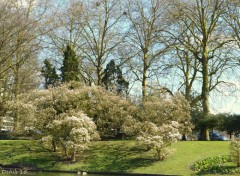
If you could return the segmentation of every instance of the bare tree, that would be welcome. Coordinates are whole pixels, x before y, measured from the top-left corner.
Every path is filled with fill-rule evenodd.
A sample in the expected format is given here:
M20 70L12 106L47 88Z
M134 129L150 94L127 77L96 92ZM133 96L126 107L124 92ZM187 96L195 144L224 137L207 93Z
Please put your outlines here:
M240 2L237 0L228 0L227 3L227 9L224 18L229 26L232 33L233 37L236 41L236 43L240 49L240 46L240 14Z
M0 23L1 36L0 59L1 68L0 71L0 77L4 83L2 88L5 94L7 94L9 99L17 99L19 94L33 88L37 88L39 85L39 77L38 56L39 52L41 48L41 37L47 32L45 26L49 22L45 18L47 5L45 1L25 0L26 1L20 0L22 1L8 1L0 4L1 12L2 10L1 17L2 19ZM15 117L14 130L18 132L19 125L18 121L18 116L16 113ZM2 99L3 102L7 99Z
M167 28L168 24L166 18L167 17L168 1L162 0L141 1L141 0L132 1L128 0L126 5L127 7L127 23L129 27L127 34L126 42L129 49L131 50L129 51L134 53L134 56L128 63L131 70L134 74L136 78L142 85L142 95L144 98L147 94L147 89L148 85L147 81L150 77L153 80L158 80L159 73L161 69L161 62L160 58L165 54L169 46L166 40L165 36L165 32Z
M124 12L121 8L121 4L120 1L108 0L103 0L99 1L93 0L89 1L85 0L72 0L66 3L64 9L60 9L55 21L57 22L53 27L54 29L50 36L53 46L57 49L59 53L62 53L64 48L65 48L66 44L70 44L76 53L79 58L80 68L80 75L84 83L90 85L94 84L97 85L102 85L103 68L106 64L110 60L118 58L116 50L120 43L122 42L123 38L120 27L120 23L124 18Z
M202 106L204 117L205 119L210 112L210 108L209 101L210 91L217 88L216 87L220 84L224 82L219 79L223 76L223 71L229 68L229 62L231 61L228 55L229 54L228 45L232 42L232 38L226 34L228 33L222 19L224 14L226 11L226 5L224 0L212 0L214 1L198 0L193 1L185 0L176 0L175 3L175 17L179 20L178 23L182 24L182 29L178 28L178 32L173 32L174 35L180 36L186 32L192 37L177 37L180 43L184 48L186 50L192 54L193 58L199 62L200 66L199 72L201 76L201 83L202 87L201 94ZM202 129L202 139L209 139L207 128Z
M95 73L94 77L96 81L95 85L102 85L103 67L106 63L112 59L116 60L117 56L116 49L123 41L123 37L121 31L122 31L121 26L124 23L120 23L124 18L125 14L124 10L122 10L121 6L120 1L110 0L101 0L99 1L93 0L89 1L84 1L84 9L83 13L78 15L82 30L83 30L82 35L82 39L83 43L81 47L81 50L83 54L83 58L85 62L89 63L94 67Z

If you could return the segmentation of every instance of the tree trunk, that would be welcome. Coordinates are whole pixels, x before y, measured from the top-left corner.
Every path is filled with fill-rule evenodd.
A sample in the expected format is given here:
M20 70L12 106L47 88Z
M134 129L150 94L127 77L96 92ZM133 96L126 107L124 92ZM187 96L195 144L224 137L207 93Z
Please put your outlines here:
M53 152L56 152L57 149L55 140L53 138L51 144L52 142L52 146Z
M203 141L207 140L210 140L209 135L209 129L205 128L207 127L202 127L201 131L200 132L200 140L205 140Z
M142 96L144 100L144 96L145 98L147 94L147 89L146 91L147 87L147 76L148 62L148 57L147 53L144 53L144 57L143 60L144 58L143 69L143 73L142 88Z
M158 161L162 160L161 154L161 150L160 149L156 149L157 153L157 159Z
M203 79L202 88L202 98L203 114L203 118L206 118L209 114L210 113L209 106L209 79L208 62L208 49L206 45L203 50L204 50L202 60L202 75ZM208 127L204 127L200 130L202 131L201 134L202 140L209 140L209 132L207 128Z
M74 161L72 162L76 161L76 157L74 156L76 156L76 152L74 150L71 154L71 161Z
M240 167L240 149L238 149L237 154L237 167Z
M15 101L18 101L18 97L20 92L20 88L19 71L20 67L18 61L19 63L20 58L19 54L20 55L19 53L17 56L17 61L14 72L14 95ZM16 135L19 132L20 128L20 126L19 111L18 106L14 115L15 116L14 119L14 128L13 130Z
M102 83L102 66L99 62L97 69L97 84L99 87Z

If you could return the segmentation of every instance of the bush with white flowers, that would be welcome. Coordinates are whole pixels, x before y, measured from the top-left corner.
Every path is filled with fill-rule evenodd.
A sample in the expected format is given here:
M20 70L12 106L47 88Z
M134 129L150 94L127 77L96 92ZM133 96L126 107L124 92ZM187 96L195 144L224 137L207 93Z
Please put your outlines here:
M135 117L128 117L123 126L125 132L132 136L136 136L137 140L148 149L155 149L157 156L157 160L163 160L167 157L170 152L169 146L180 139L180 133L186 133L190 131L192 126L190 122L190 108L189 103L185 100L183 96L178 94L173 97L158 97L152 96L146 97L142 103L139 107Z
M164 124L160 126L158 126L155 124L151 122L145 122L141 124L142 128L141 129L140 135L137 138L137 139L142 145L146 145L148 149L154 149L156 152L158 161L159 160L163 160L167 157L170 152L170 151L167 147L171 145L172 143L177 142L180 138L180 134L178 130L179 125L178 122L172 121L172 122L168 124Z
M47 125L47 131L48 135L44 137L43 136L42 142L43 140L43 144L49 144L49 142L54 143L54 146L57 147L62 148L66 156L72 160L75 160L75 157L76 153L79 153L83 151L87 148L87 145L90 141L99 139L99 136L96 130L96 126L94 122L82 112L79 112L75 113L61 114L61 115L58 120L54 120L51 124Z

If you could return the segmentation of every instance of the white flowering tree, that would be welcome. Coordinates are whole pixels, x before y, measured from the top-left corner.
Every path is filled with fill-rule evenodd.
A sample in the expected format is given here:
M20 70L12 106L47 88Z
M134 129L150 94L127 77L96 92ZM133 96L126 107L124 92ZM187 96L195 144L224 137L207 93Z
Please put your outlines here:
M146 146L150 149L155 149L157 154L157 159L159 160L163 160L167 157L170 152L170 150L168 148L171 144L178 141L180 137L180 134L178 130L179 126L178 122L172 121L172 122L168 124L164 124L160 126L157 126L156 124L147 121L142 124L142 129L140 134L137 138L138 141L144 145L148 145Z
M170 151L168 148L170 145L180 139L180 134L190 132L192 125L190 122L190 107L188 102L180 94L176 94L176 95L172 97L167 96L163 97L150 96L145 98L142 104L139 106L137 114L133 117L129 117L125 122L123 126L125 132L130 135L136 136L138 141L143 145L147 146L148 149L155 149L157 153L157 159L162 160L166 158Z
M131 113L132 111L136 111L136 106L134 105L129 101L113 93L109 92L104 89L100 87L87 87L81 90L82 99L83 98L81 106L82 110L90 117L93 118L93 119L97 126L97 130L99 131L101 138L115 137L120 133L123 131L122 126Z
M135 107L132 103L112 93L111 93L100 87L84 87L72 82L72 83L62 85L62 86L51 88L47 90L36 90L32 91L27 94L20 95L18 101L10 103L10 109L13 113L17 111L22 123L21 124L22 130L25 127L34 127L37 131L41 131L44 133L48 130L47 126L55 120L59 120L59 115L63 114L67 114L73 110L77 112L81 111L83 112L94 121L97 126L97 130L102 138L107 137L114 137L119 134L122 130L122 125L127 117L128 117L129 111ZM31 106L31 113L23 113L23 109L28 110L27 105ZM20 106L15 107L16 104Z
M182 95L178 93L173 96L163 96L159 97L151 95L145 98L140 108L139 109L139 113L138 118L142 121L150 121L158 125L169 123L172 121L175 121L179 123L179 129L181 133L187 133L191 131L192 125L190 122L191 119L190 114L190 107L189 102L185 99L183 95Z
M99 136L96 130L96 126L94 122L85 114L81 112L74 112L76 113L70 112L72 113L67 113L61 114L58 120L53 120L53 122L47 125L47 131L46 136L42 138L42 140L43 144L48 145L49 143L53 144L54 141L54 147L60 146L63 150L65 154L65 155L73 161L75 161L75 157L76 153L83 152L87 147L87 145L90 141L99 139Z

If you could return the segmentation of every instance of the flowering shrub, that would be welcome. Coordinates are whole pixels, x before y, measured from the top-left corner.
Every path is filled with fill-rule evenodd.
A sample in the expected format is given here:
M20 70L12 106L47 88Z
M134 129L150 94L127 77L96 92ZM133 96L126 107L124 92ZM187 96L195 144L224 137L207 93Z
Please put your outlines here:
M96 125L98 130L101 137L113 137L122 131L122 125L125 121L129 114L129 110L135 107L135 106L125 99L121 98L121 97L107 91L100 87L79 87L71 83L71 87L68 83L61 86L48 89L49 90L35 90L26 94L20 95L18 101L11 102L13 108L9 108L13 113L18 112L18 116L20 120L21 130L26 126L36 127L36 130L44 132L46 129L47 125L57 119L60 114L67 113L73 110L78 111L83 111L88 117L92 118ZM30 107L26 105L31 105L31 110ZM14 106L17 104L19 106Z
M143 102L141 107L139 109L139 116L138 118L142 121L150 121L158 125L169 123L172 121L175 121L179 123L178 126L179 132L182 134L190 132L193 126L190 122L191 119L190 114L190 106L187 100L182 95L177 93L175 96L171 97L162 97L150 96L145 98Z
M147 122L147 121L142 124L142 129L140 134L137 138L137 140L139 140L141 144L145 145L149 148L147 149L155 149L157 153L157 159L159 160L163 160L167 157L170 152L171 151L167 149L167 147L178 140L179 140L180 136L178 129L178 122L172 121L172 122L168 124L164 124L158 127L157 125L151 122Z
M136 109L136 107L129 101L116 95L113 93L107 91L100 87L84 87L86 88L80 90L79 92L81 100L81 108L89 117L93 118L93 120L96 124L101 137L104 138L113 137L117 136L121 131L122 133L122 126L126 120L130 115L131 111Z
M125 122L123 126L124 131L129 135L136 136L138 141L143 145L147 146L147 149L155 149L157 153L157 160L164 160L168 155L171 152L168 148L170 145L180 139L180 133L186 133L190 131L192 126L190 122L190 107L187 101L181 95L177 94L176 96L172 97L160 97L150 96L145 98L143 102L139 107L135 117L128 117Z
M71 159L71 160L75 160L75 155L77 152L81 152L85 150L87 148L87 144L92 140L98 140L99 136L96 130L96 126L94 122L82 112L76 112L78 113L62 114L59 119L60 120L55 120L50 124L47 127L48 131L48 136L43 137L42 140L43 144L47 145L54 143L55 147L59 146L63 149L66 156L69 157L69 154Z

